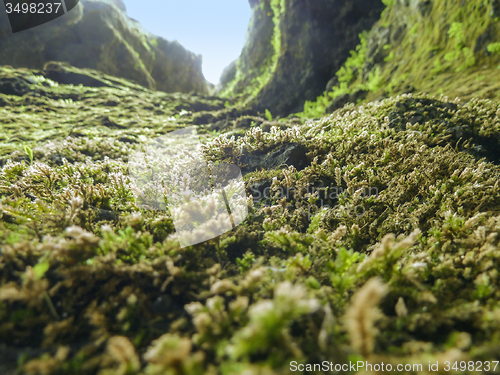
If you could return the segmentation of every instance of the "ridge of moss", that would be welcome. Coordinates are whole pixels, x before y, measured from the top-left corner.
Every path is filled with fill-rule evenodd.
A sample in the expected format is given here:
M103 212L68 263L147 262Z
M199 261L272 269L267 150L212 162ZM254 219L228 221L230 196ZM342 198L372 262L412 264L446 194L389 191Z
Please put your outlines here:
M349 105L328 116L303 123L285 121L252 126L239 137L214 133L203 146L209 164L232 162L243 168L241 155L267 155L284 145L301 145L307 152L302 170L290 165L244 174L247 193L252 195L247 220L231 232L199 245L183 248L171 237L175 229L169 212L146 210L135 203L134 186L127 173L127 154L135 146L120 137L138 131L138 143L188 123L193 115L178 116L175 128L156 126L151 113L137 112L149 120L121 127L104 126L111 148L96 133L68 138L55 132L33 149L33 163L22 157L24 140L1 140L17 150L0 170L0 337L14 358L20 357L19 370L31 374L127 373L141 375L171 372L176 374L235 373L252 370L286 374L292 361L313 363L327 360L342 363L352 359L391 363L427 363L443 357L459 360L492 360L498 346L499 250L500 167L498 159L500 108L498 101L474 99L464 103L446 98L407 94L359 106ZM46 84L37 78L44 110L63 123L54 110L90 105L113 121L115 110L130 114L147 94L153 106L165 104L158 121L200 105L220 106L222 100L134 91L119 91ZM0 108L5 118L14 120L0 124L2 131L18 130L34 106L30 94L20 97L5 95L11 104ZM349 321L366 307L377 308L379 319ZM78 93L79 99L63 106L68 94ZM26 342L40 351L27 351ZM376 302L369 299L372 291L378 296ZM52 157L61 153L65 160Z

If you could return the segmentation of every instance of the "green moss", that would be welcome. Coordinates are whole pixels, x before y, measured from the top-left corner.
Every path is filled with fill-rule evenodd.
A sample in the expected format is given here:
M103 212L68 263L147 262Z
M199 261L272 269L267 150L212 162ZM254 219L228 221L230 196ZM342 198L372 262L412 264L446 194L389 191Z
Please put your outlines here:
M33 164L33 152L31 148L27 146L25 146L24 149L29 158L30 164Z
M271 113L268 109L266 109L265 114L265 116L268 121L272 121L273 119L273 117Z
M152 46L157 47L158 47L158 42L156 38L153 38L149 40L149 42Z
M207 242L182 249L172 236L175 227L169 212L143 209L135 200L135 187L128 178L128 154L140 144L206 116L211 121L227 114L223 100L186 95L157 93L129 85L116 89L36 84L32 85L41 96L8 97L12 105L2 107L2 165L0 176L0 337L19 362L19 370L27 373L68 374L83 373L178 374L231 373L249 371L277 374L288 372L291 360L303 363L369 358L374 363L429 363L450 354L476 361L492 359L499 344L498 304L499 292L500 174L499 159L500 105L497 101L474 99L465 102L421 94L400 96L338 110L333 115L304 123L288 119L271 122L253 117L261 123L237 137L200 130L208 163L232 162L243 168L242 153L270 157L283 145L300 145L306 150L301 169L289 162L271 170L259 170L243 175L248 194L252 183L268 187L268 197L251 201L247 220L232 231ZM364 84L378 91L386 70L381 65ZM31 164L24 150L25 144L34 145L35 135L38 139ZM199 107L213 110L193 115Z
M240 101L239 105L247 105L268 83L276 69L281 51L281 20L285 12L286 4L286 0L271 0L269 4L273 22L273 32L269 42L271 46L271 51L266 61L259 65L258 71L249 71L245 73L242 71L240 58L236 63L236 73L234 79L225 85L225 90L220 94L223 98L236 96ZM245 84L241 92L236 95L235 88L243 83ZM262 2L260 8L260 12L264 12L264 2ZM253 17L257 16L254 13Z

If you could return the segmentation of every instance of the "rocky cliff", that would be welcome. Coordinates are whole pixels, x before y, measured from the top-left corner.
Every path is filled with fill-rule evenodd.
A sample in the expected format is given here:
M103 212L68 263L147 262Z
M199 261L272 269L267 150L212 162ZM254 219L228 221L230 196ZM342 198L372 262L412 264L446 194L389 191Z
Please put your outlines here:
M500 71L498 67L500 63L500 7L498 1L469 0L460 2L449 0L395 0L386 2L387 6L380 19L369 32L362 35L361 41L350 57L338 71L327 91L313 103L305 103L305 117L319 116L339 108L349 102L358 103L404 93L421 92L437 95L443 94L452 98L459 97L463 99L480 98L498 98L500 94Z
M276 73L289 71L290 88L297 87L302 65L279 67L283 55L272 52L284 42L300 47L298 28L276 39L276 16L272 24L264 19L267 3L252 2L254 17L244 55L224 74L225 95L234 92L243 108L224 98L150 90L127 80L57 62L46 63L43 70L0 66L0 373L37 375L114 374L141 375L270 374L315 373L319 363L324 373L368 373L367 363L378 373L491 373L497 371L500 357L500 135L498 1L384 1L386 8L379 21L360 37L359 43L328 79L327 92L315 102L307 102L301 115L278 119L248 114L258 107L286 113L308 85L294 93ZM169 132L195 125L203 147L183 153L174 172L185 186L200 186L183 165L189 159L206 161L212 170L228 163L239 165L247 195L248 218L233 230L194 246L180 247L173 213L142 204L145 198L157 195L130 171L143 168L143 177L165 181L173 171L138 163L137 154ZM182 212L193 229L216 209L197 201L199 208ZM269 2L270 16L279 4L287 10L292 1ZM213 230L228 221L227 215L210 222ZM267 70L269 60L277 65L274 71ZM230 198L235 185L225 187ZM220 207L233 210L225 200Z
M148 88L169 92L186 92L195 91L201 93L208 93L208 86L201 69L202 60L200 56L188 51L177 42L170 42L147 32L138 23L126 16L124 3L120 1L103 0L95 1L85 0L66 15L43 25L14 34L10 30L6 12L0 12L0 65L41 69L47 61L65 61L78 68L92 68L111 75L132 80Z
M222 96L238 98L254 110L263 111L268 108L273 114L282 115L301 110L305 100L311 100L323 92L328 82L359 42L358 34L364 30L370 29L379 18L384 6L382 1L360 0L351 1L339 0L251 0L250 4L253 12L248 31L248 38L240 58L225 71L221 79L220 91Z

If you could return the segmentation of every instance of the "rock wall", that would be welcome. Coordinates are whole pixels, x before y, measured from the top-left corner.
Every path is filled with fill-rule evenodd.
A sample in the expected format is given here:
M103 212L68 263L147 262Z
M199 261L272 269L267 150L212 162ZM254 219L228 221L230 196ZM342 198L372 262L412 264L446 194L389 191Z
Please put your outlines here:
M124 3L120 0L101 0L97 1L85 0L66 15L41 26L14 34L10 30L6 12L0 12L0 65L41 69L47 61L65 61L78 68L90 68L112 75L132 80L148 88L169 92L189 92L208 93L208 85L203 76L201 67L202 61L201 56L188 51L176 41L170 42L162 38L153 36L126 15Z
M221 78L219 89L222 96L239 98L253 109L259 111L270 110L273 115L283 115L302 110L304 101L313 99L323 92L328 82L359 42L358 34L364 30L369 30L379 18L384 6L382 1L364 0L249 0L253 12L248 31L248 39L239 59L225 70Z
M465 100L476 98L494 99L500 97L500 24L500 2L496 0L470 0L461 2L453 0L395 0L390 2L380 19L366 35L358 46L353 58L348 59L337 73L334 81L325 94L314 103L306 103L305 117L316 116L336 110L349 102L358 103L406 93L426 93L432 95L445 95L451 98L459 97Z

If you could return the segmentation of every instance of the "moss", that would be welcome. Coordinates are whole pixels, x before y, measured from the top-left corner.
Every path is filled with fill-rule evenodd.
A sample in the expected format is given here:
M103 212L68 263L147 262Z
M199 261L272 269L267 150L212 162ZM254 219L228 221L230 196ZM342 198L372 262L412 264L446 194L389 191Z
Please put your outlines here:
M135 200L134 185L128 175L128 155L139 144L193 122L197 111L215 121L227 113L222 99L152 92L129 85L118 88L92 88L45 84L40 78L30 87L41 95L8 96L11 105L2 107L2 167L0 174L0 338L14 358L7 366L29 373L70 374L78 373L185 374L256 372L287 373L291 363L346 362L350 359L397 364L435 362L444 358L479 361L495 358L499 341L498 330L500 201L498 156L500 103L479 98L464 102L423 94L398 96L358 106L349 105L324 118L305 121L267 121L253 116L239 119L260 124L246 127L238 137L205 130L203 150L210 165L228 161L242 166L241 155L254 152L266 155L285 144L301 144L307 151L303 168L289 164L243 175L248 194L253 183L267 187L266 196L250 201L247 221L230 232L198 245L182 248L173 236L175 229L169 212L143 209ZM38 75L34 71L2 70L6 74ZM384 68L370 80L376 88L384 75ZM28 145L34 156L31 164L23 148Z
M152 46L157 47L158 47L158 42L156 38L153 38L149 40L149 42Z

